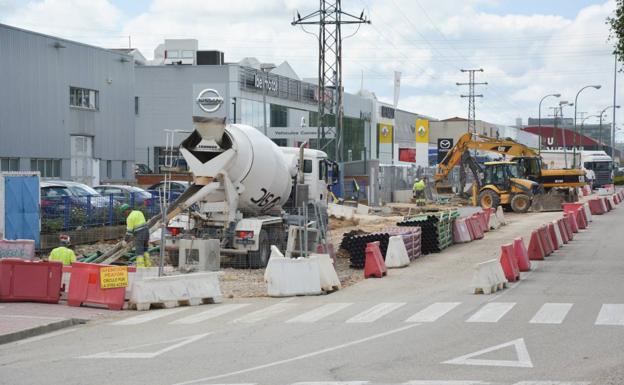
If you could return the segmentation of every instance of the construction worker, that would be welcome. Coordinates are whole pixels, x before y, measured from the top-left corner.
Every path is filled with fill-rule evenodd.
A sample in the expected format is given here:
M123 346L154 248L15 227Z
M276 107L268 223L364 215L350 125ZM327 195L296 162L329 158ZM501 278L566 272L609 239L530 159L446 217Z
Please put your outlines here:
M127 231L121 245L126 246L127 242L134 236L134 240L136 260L136 267L151 267L151 263L148 252L149 232L145 218L142 212L138 210L132 210L128 204L122 204L120 209L126 218Z
M60 246L52 250L48 258L49 261L57 261L63 263L64 266L68 266L77 260L74 252L70 247L69 249L71 243L69 235L61 234L59 237Z
M415 198L417 206L424 206L425 204L425 189L426 185L424 180L417 177L415 180L413 187L413 197Z

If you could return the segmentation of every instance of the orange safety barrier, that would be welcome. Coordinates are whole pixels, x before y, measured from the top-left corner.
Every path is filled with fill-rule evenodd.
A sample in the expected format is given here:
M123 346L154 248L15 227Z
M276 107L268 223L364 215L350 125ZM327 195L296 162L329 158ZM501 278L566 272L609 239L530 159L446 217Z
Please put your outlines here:
M530 260L543 260L546 255L542 244L541 239L537 230L533 230L531 234L528 250L528 255Z
M578 224L579 229L586 229L588 225L588 220L587 220L585 212L583 208L579 208L576 212L577 226Z
M83 304L100 304L105 305L112 310L121 310L123 306L124 302L126 287L103 289L100 286L100 269L111 266L105 265L76 262L72 265L68 296L67 301L69 306L80 306Z
M538 228L538 232L540 236L540 240L542 241L542 245L544 249L545 255L546 256L548 256L552 254L554 250L554 248L550 239L550 235L549 235L547 225L543 225Z
M561 218L557 220L556 220L558 228L562 238L563 243L566 244L570 241L568 232L567 231L564 221L565 220Z
M564 216L568 219L570 226L571 229L573 233L578 233L579 231L578 224L576 218L576 216L572 213L564 213Z
M514 239L513 246L514 256L516 260L519 270L522 272L530 271L531 266L530 263L528 252L526 248L522 238L518 238Z
M502 267L506 277L509 282L514 282L520 279L520 271L516 259L514 255L514 251L513 244L506 244L501 246L501 250L500 263Z
M553 247L553 251L555 251L559 249L559 243L557 239L555 230L554 225L553 223L549 223L548 225L547 223L548 234L549 232L549 238Z
M365 252L366 256L365 261L365 265L364 274L365 278L376 277L381 278L387 274L387 269L379 248L379 241L367 243Z

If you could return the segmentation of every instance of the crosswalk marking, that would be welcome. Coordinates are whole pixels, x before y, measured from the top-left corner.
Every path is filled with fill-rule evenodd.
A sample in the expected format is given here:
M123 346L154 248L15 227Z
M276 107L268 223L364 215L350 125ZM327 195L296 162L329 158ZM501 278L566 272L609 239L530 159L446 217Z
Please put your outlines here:
M358 314L351 318L346 321L348 323L371 323L401 307L407 303L380 303L363 312Z
M601 309L595 322L596 325L611 325L624 326L624 304L603 304Z
M487 304L481 308L478 312L472 315L466 322L484 322L493 323L497 322L509 311L515 306L515 303L492 302Z
M288 320L285 322L292 323L312 323L338 312L352 305L354 303L329 303L315 309Z
M423 380L419 381L410 381L401 385L472 385L487 384L481 381L454 381L434 380Z
M220 316L229 313L250 305L248 304L225 304L223 305L218 305L208 310L185 317L171 322L171 324L195 324Z
M574 304L570 303L545 303L534 316L529 322L537 324L561 324Z
M344 381L340 382L334 381L325 382L327 381L323 381L319 382L297 382L290 385L365 385L370 383L367 381Z
M400 384L383 382L383 385L493 385L563 385L590 385L591 381L559 381L545 380L512 382L497 382L466 380L411 380L413 381L404 382ZM289 385L378 385L382 385L380 382L360 381L308 381L306 382L296 382ZM202 383L202 385L259 385L256 383L234 383L226 384Z
M132 317L119 321L113 323L113 325L134 325L141 324L160 318L164 317L184 311L189 310L188 306L183 308L163 309L162 310L150 311L141 314L137 316Z
M591 382L583 381L579 381L581 382L575 381L522 381L514 384L515 385L589 385L590 383Z
M461 304L462 303L456 302L441 302L437 303L434 303L423 309L406 320L406 322L433 322L437 320Z
M284 312L297 306L297 304L280 302L262 309L252 312L234 320L233 323L252 323L264 320L273 316Z

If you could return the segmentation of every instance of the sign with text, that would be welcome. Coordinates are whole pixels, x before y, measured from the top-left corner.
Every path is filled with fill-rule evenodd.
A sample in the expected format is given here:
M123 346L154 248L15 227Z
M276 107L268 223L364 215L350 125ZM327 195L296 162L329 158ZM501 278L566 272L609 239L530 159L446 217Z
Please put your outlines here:
M440 164L447 154L453 147L453 138L438 138L437 144L438 144L437 148L438 152L437 151L438 164L439 162Z
M104 267L100 269L100 288L104 289L115 288L128 287L128 271L126 266L111 266L109 267Z

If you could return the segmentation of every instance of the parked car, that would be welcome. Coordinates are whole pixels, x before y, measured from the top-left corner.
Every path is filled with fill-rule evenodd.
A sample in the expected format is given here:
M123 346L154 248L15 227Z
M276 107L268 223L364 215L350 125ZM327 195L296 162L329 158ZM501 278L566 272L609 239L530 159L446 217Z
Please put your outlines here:
M102 208L107 207L109 203L99 192L84 184L70 181L44 181L40 183L41 197L41 208L63 205L67 201L73 206L87 209L90 202L91 208Z
M187 190L190 185L189 182L183 181L170 181L167 189L168 201L171 202L175 201L179 196ZM163 188L165 187L165 182L161 181L145 189L150 193L157 199L162 195Z
M134 167L135 174L151 174L152 172L148 165L140 163L136 163Z
M112 195L114 200L128 204L133 207L142 206L150 207L154 205L155 200L151 193L141 188L133 186L123 185L100 185L93 188L104 197L109 197Z

